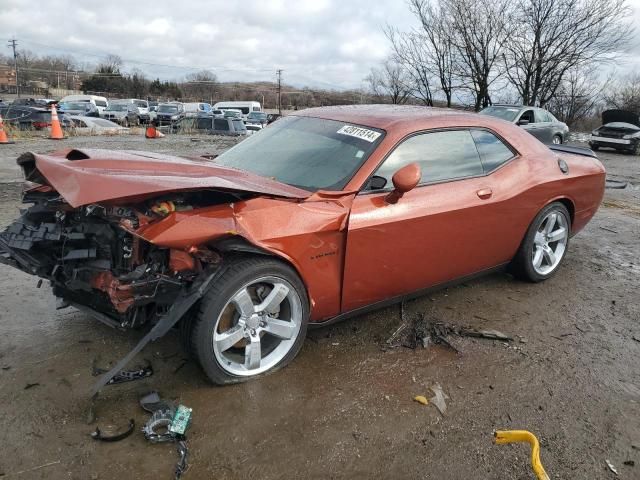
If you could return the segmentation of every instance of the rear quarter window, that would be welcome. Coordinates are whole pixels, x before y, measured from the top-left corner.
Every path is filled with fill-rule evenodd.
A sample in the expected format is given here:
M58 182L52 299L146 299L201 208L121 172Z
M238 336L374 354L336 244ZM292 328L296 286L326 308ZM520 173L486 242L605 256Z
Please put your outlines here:
M484 172L489 173L496 169L514 157L514 153L504 142L491 132L483 130L472 130L471 133L481 160Z
M223 119L214 119L214 128L215 130L228 131L229 129L229 125L227 120Z
M107 102L106 102L102 100L95 100L95 105L98 106L103 107L107 107Z

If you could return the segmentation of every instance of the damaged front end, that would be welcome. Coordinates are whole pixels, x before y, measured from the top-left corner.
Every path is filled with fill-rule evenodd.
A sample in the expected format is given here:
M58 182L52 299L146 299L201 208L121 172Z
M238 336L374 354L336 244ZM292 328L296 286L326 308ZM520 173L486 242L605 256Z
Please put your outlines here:
M59 298L59 306L70 304L91 312L100 320L112 326L124 327L137 327L156 320L173 304L184 285L194 280L203 269L202 261L181 251L157 247L133 235L126 229L137 228L141 222L149 222L153 218L130 207L90 205L72 209L52 188L40 186L27 190L22 202L34 204L0 235L0 261L50 281L55 296ZM219 258L212 253L207 260L216 262Z

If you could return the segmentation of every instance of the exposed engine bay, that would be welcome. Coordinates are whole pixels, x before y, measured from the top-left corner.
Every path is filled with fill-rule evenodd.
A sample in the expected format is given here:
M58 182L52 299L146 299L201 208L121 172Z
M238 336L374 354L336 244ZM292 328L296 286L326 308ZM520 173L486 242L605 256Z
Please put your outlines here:
M172 212L236 200L240 194L211 191L185 192L165 198L158 198L126 206L92 204L76 208L71 207L53 190L46 186L37 186L24 193L23 203L33 204L0 235L0 260L28 273L49 280L61 307L71 304L81 309L87 309L103 322L122 328L138 327L156 320L167 312L184 286L188 285L208 267L221 263L221 254L213 249L200 247L189 252L177 249L157 247L134 233L140 226L160 220Z

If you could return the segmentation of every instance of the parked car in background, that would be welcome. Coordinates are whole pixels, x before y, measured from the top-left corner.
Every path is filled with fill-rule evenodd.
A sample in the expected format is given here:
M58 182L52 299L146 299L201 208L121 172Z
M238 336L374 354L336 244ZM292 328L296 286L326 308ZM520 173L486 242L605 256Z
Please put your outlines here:
M245 123L250 124L265 126L268 122L267 118L267 114L263 112L250 112L247 116L245 122Z
M147 100L135 99L124 99L120 100L112 100L119 103L126 102L132 104L136 108L138 120L140 124L148 123L150 119L149 110L149 104Z
M66 102L60 102L58 105L58 110L62 113L70 115L78 115L96 117L100 117L99 112L97 108L94 104L90 102L85 102L70 101Z
M112 101L102 114L101 117L107 120L118 123L124 127L137 126L141 123L136 105L126 101Z
M51 126L51 110L46 108L36 107L21 105L15 106L10 104L0 105L0 113L5 123L12 125L22 130L34 129L39 130L47 128ZM68 115L63 114L59 114L59 119L62 127L65 128L72 126L72 123Z
M67 102L87 102L91 103L96 106L100 115L106 109L109 103L106 97L93 95L70 95L63 97L60 101L60 103Z
M153 101L149 101L149 121L151 122L156 120L157 118L157 111L159 103L160 102Z
M212 113L214 117L219 118L224 118L224 111L219 109L212 109Z
M129 131L129 129L111 121L101 118L82 116L71 116L70 118L73 124L73 129L76 133L100 135L109 135L125 133Z
M548 148L514 125L491 117L445 109L390 105L352 105L307 109L290 115L211 160L174 157L166 154L77 148L50 154L24 153L17 159L31 188L24 193L25 210L0 236L0 262L48 280L55 296L117 328L150 329L132 351L133 355L178 324L189 350L213 384L231 384L258 378L290 363L301 349L309 325L333 322L484 274L508 268L519 278L533 283L547 280L559 271L574 235L580 232L597 212L605 191L605 170L591 150L552 145ZM121 360L94 388L95 393L127 363ZM51 188L34 188L34 182Z
M622 110L607 110L602 113L602 126L592 131L589 141L590 147L594 150L605 147L629 153L634 153L640 156L640 115L633 112Z
M43 98L16 98L10 103L15 106L21 105L30 106L45 107L51 103L55 103L55 100L51 99Z
M546 110L541 108L515 105L493 105L482 110L480 114L496 117L514 123L522 128L545 144L562 144L568 139L569 129L566 124L556 119L551 113Z
M204 115L212 115L212 109L210 103L196 102L190 103L184 103L183 105L186 118L187 117L192 117Z
M179 102L171 102L167 103L163 103L159 104L156 117L156 122L160 125L170 125L183 118L184 118L185 114L183 104Z
M212 107L215 109L225 110L230 109L235 109L240 111L243 117L245 117L251 112L256 111L262 111L261 105L259 102L251 101L226 101L222 102L218 102Z
M243 115L241 111L236 109L225 109L227 110L222 110L224 111L223 118L232 118L243 119Z
M217 118L210 116L201 116L199 117L186 117L181 119L172 125L173 131L177 133L185 133L198 131L202 133L206 133L220 135L239 136L248 134L247 128L241 118Z
M281 118L281 114L277 114L273 113L275 114L268 114L267 117L267 124L270 124Z

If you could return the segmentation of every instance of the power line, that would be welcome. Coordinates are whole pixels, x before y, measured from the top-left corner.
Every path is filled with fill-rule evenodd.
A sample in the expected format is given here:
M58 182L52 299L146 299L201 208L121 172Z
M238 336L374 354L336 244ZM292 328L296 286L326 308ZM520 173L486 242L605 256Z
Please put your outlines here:
M16 80L16 92L18 99L20 96L19 82L18 79L19 79L18 72L17 55L16 51L17 41L15 38L12 39L8 41L8 46L13 49L14 65L15 74Z

